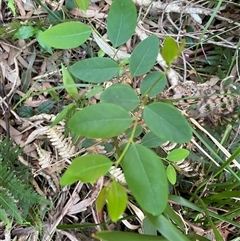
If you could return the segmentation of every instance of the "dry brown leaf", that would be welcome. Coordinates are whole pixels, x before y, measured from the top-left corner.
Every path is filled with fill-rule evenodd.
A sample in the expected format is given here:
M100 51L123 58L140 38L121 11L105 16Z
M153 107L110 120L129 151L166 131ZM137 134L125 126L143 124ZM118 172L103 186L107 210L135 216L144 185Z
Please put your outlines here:
M1 55L0 56L0 62L1 68L3 73L2 73L4 78L5 78L12 83L14 83L17 78L17 82L16 85L17 87L20 86L21 82L17 72L16 71L11 69L6 60L3 59Z

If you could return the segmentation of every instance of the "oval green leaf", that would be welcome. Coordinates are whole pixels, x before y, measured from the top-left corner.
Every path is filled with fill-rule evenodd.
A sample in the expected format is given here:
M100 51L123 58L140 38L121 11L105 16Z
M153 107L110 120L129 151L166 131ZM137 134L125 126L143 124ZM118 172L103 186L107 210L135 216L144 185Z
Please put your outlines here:
M141 83L140 87L140 91L143 96L147 94L148 94L149 97L153 97L157 95L163 91L166 85L167 81L167 79L163 72L159 71L155 71L148 74L147 74ZM150 89L150 93L149 91Z
M75 158L70 165L63 175L60 180L60 184L64 186L65 185L70 185L78 181L81 181L87 183L92 183L92 184L99 178L107 173L110 168L112 164L112 163L106 156L93 154L89 154L87 155Z
M50 28L45 31L39 35L39 39L48 45L55 48L60 49L68 49L75 48L79 46L85 42L89 37L91 33L91 29L86 25L82 23L78 22L64 22L66 23L61 23Z
M157 136L151 131L147 133L146 133L142 139L141 144L142 145L147 146L145 147L152 148L157 147L161 145L167 141L165 140L164 140Z
M75 84L75 82L72 77L69 73L68 71L63 64L61 64L62 70L63 79L63 83L65 87L66 90L71 97L77 101L78 99L78 91L76 87L68 87L66 86Z
M107 22L107 33L109 38L111 42L114 47L117 47L127 42L133 34L135 30L137 23L137 13L135 5L132 0L114 0L111 5L110 9L108 13Z
M109 80L116 75L119 69L119 67L117 63L109 58L103 57L105 58L94 57L93 58L87 59L80 61L77 62L70 67L70 72L76 77L86 82L95 83L101 83Z
M180 149L175 149L170 152L167 156L166 159L170 160L168 161L176 162L180 161L184 159L189 155L189 151L187 149L179 148Z
M107 205L108 213L112 221L115 222L119 219L125 210L126 208L128 199L127 194L125 188L114 180L113 180L110 187L109 188L107 196Z
M113 85L108 88L101 94L100 99L102 103L112 103L118 105L122 107L126 110L129 111L133 110L138 107L138 106L140 102L138 97L136 93L130 86L123 84L116 84L114 85Z
M133 51L129 61L129 68L131 73L133 77L142 75L146 73L154 66L157 56L159 52L159 41L157 37L155 36L150 36L137 45Z
M140 206L147 212L153 215L158 215L162 213L165 209L167 204L168 196L168 184L164 166L162 162L159 158L154 152L147 148L143 146L136 144L132 144L127 151L123 160L121 164L123 168L126 180L129 187Z
M184 47L185 41L183 41L179 44L181 45L179 47L177 43L172 37L167 36L165 40L163 46L162 51L161 53L163 58L169 67L173 61L180 55Z
M167 169L166 170L166 174L169 181L173 186L176 182L176 173L175 169L172 165L168 165Z
M132 117L128 113L128 112L121 107L113 104L105 103L101 103L103 104L98 104L86 107L82 110L75 113L69 122L69 126L70 130L77 134L79 134L91 138L110 138L118 135L125 131L128 128L132 121Z
M129 232L111 231L100 231L102 232L98 232L92 236L94 236L96 238L106 241L169 241L163 237L156 236L152 235L146 235Z
M171 105L160 102L156 102L158 103L153 103L145 107L143 113L143 117L148 127L154 134L158 136L165 141L169 141L178 143L182 143L190 141L192 137L192 133L190 124L188 122L176 108Z

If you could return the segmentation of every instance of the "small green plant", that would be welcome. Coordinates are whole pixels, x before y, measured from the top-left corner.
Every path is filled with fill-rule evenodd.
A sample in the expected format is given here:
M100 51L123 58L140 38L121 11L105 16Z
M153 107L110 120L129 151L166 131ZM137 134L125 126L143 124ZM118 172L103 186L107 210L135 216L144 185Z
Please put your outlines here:
M40 205L45 205L49 204L49 202L37 194L33 189L29 182L30 172L25 168L17 167L17 157L22 153L22 149L17 146L14 147L12 141L6 138L0 141L0 208L0 219L3 220L7 227L9 226L11 222L10 219L14 219L17 223L22 224L29 224L35 217L30 215L35 212L36 216L36 211Z
M68 126L72 133L88 138L115 139L116 159L112 160L103 155L91 154L75 158L62 177L60 183L64 185L69 185L80 180L87 183L94 183L98 178L107 173L111 166L117 167L122 166L127 184L137 202L146 213L149 220L153 223L165 221L173 231L174 235L178 235L183 240L189 240L162 215L166 210L168 199L168 186L167 175L171 182L176 178L173 171L166 171L161 158L149 148L143 144L137 144L134 140L136 130L142 121L146 124L145 143L152 141L149 132L154 135L157 142L161 140L163 142L170 141L180 143L189 142L192 136L191 127L188 122L176 108L170 104L157 101L156 97L164 88L166 84L166 72L156 71L151 71L159 52L159 39L155 36L150 36L137 45L129 59L129 70L132 78L146 74L140 87L140 94L136 93L130 86L120 83L113 85L102 92L100 98L100 103L88 106L78 110L79 97L71 75L85 82L97 85L110 80L122 70L119 63L108 57L96 57L79 61L75 63L68 69L62 65L63 82L66 87L66 91L71 95L76 102L68 105L57 117L52 126L56 124L65 117L69 116L69 112L74 113L68 122ZM137 22L136 6L130 1L115 0L111 6L108 17L107 24L108 35L113 47L117 47L125 43L133 35ZM44 42L52 47L65 49L77 47L88 39L92 30L84 24L75 22L60 23L44 32L38 37ZM109 215L113 221L117 221L125 210L128 198L125 188L115 180L114 176L110 176L107 186L102 189L96 204L99 211L104 207L106 200ZM174 59L180 54L182 46L178 47L173 39L167 38L161 52L169 67ZM125 145L120 146L118 138L124 132L129 132L129 139ZM162 227L157 225L159 231L164 233ZM181 150L176 150L175 155L181 154ZM163 235L172 240L171 235ZM96 237L101 237L101 232ZM171 160L171 154L168 159Z
M76 157L63 175L60 182L63 186L72 184L78 181L94 184L97 179L107 174L111 167L123 169L127 185L131 192L132 197L144 212L146 216L144 222L150 223L163 237L144 234L132 234L116 232L99 232L95 234L96 238L112 241L117 240L182 240L187 241L191 238L183 234L184 228L183 222L175 213L168 203L169 200L175 202L199 212L206 213L211 217L220 219L218 215L207 211L204 205L200 208L196 205L180 197L169 194L168 180L171 184L176 184L176 175L174 162L178 162L190 154L187 150L180 148L174 150L165 157L157 154L151 149L167 141L183 144L190 141L192 137L192 129L187 119L170 103L158 100L158 96L164 89L167 83L166 74L174 60L179 56L183 49L184 41L179 45L171 38L167 36L161 50L159 41L156 36L149 36L135 47L128 60L116 59L119 50L117 48L128 41L134 33L137 23L137 12L134 3L130 0L114 0L109 10L107 22L107 33L112 46L108 47L115 51L112 58L101 56L78 61L68 68L62 65L63 83L68 94L75 100L63 109L52 124L54 126L63 119L67 119L67 126L71 132L73 137L78 136L92 140L101 138L103 144L109 141L113 144L116 150L112 159L100 154L87 154L83 156ZM39 35L39 40L52 47L60 49L66 49L78 47L86 41L91 34L98 34L95 29L82 23L70 21L53 26ZM106 203L111 221L118 221L126 209L128 197L125 187L116 180L114 175L110 175L109 181L101 191L96 202L97 211L101 211ZM94 93L99 90L99 85L128 71L131 79L142 77L143 79L140 85L140 93L136 92L131 86L119 82L104 90L100 88L101 93L99 103L93 105L81 106L74 78L90 84ZM160 51L168 67L165 71L154 71L153 68ZM90 1L75 1L77 7L86 10ZM124 132L128 138L122 146L121 139ZM141 134L143 136L136 143L136 137ZM215 235L219 237L218 231L214 229ZM168 165L166 169L164 165L167 161ZM169 220L174 220L175 225Z

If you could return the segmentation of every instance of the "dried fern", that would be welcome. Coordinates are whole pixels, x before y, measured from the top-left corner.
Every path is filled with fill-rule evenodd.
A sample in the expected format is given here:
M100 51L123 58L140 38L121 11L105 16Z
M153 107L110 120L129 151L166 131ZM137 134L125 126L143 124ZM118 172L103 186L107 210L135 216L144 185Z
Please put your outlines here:
M66 138L63 134L64 130L64 128L58 129L57 126L55 127L53 127L48 130L47 131L47 135L51 142L53 146L57 149L60 156L64 159L68 159L72 157L76 152L75 147L72 143L71 139Z
M24 221L29 218L29 213L32 208L40 204L48 204L47 200L44 199L35 192L29 182L29 175L30 173L25 166L23 170L16 161L18 156L23 150L18 147L12 147L12 141L5 139L0 142L0 219L4 221L6 225L10 225L10 218L16 221L21 224L27 221Z

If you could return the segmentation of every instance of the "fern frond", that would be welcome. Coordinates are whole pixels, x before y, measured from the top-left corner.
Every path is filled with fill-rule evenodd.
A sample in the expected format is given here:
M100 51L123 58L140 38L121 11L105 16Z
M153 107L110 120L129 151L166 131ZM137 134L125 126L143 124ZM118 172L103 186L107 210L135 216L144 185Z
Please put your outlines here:
M49 202L37 194L33 189L29 182L29 170L25 167L22 169L17 167L17 157L22 150L21 148L12 146L12 141L5 139L1 142L0 140L0 216L8 225L9 221L8 217L14 218L17 222L21 224L25 221L29 214L30 209L34 206L41 204L49 204Z
M15 219L18 223L22 224L23 222L23 218L22 218L17 206L15 202L14 197L5 189L3 187L1 191L0 189L0 210L4 210L4 211L9 213L9 215Z
M9 224L10 226L10 221L8 217L6 212L4 211L6 210L0 209L0 220L2 220L8 228Z

